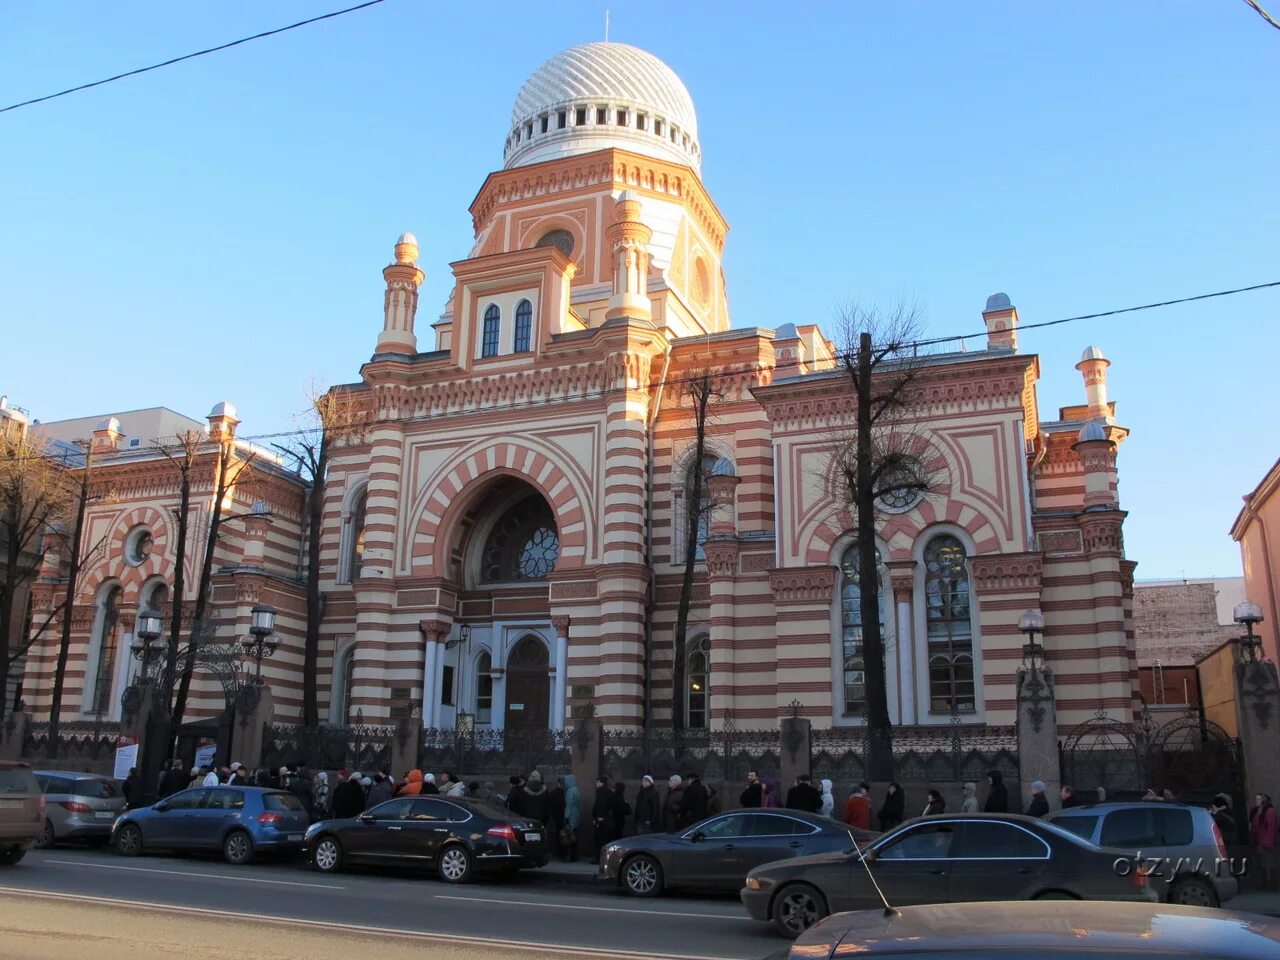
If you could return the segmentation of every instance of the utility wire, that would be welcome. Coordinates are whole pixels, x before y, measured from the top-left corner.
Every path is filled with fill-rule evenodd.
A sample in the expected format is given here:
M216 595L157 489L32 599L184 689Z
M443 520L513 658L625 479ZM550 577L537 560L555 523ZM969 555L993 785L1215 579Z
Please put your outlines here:
M308 19L178 57L159 63L135 69L100 80L80 85L47 95L0 108L0 113L43 102L185 61L234 47L248 42L282 33L304 26L364 9L384 2L384 0L368 0L361 4Z
M1244 2L1254 9L1262 18L1275 28L1280 29L1280 22L1264 9L1258 0L1244 0Z
M1019 324L1015 329L1017 333L1085 320L1131 313L1265 289L1280 287L1280 280L1211 293L1063 318L1031 324ZM395 423L408 424L437 419L486 414L507 410L524 410L539 406L548 401L538 400L489 406L466 410L455 410L420 416L396 418ZM905 354L922 347L987 336L989 331L984 331L906 342L895 348L894 353ZM251 443L292 438L314 434L318 428L312 427L255 435L236 435L235 440ZM606 398L614 392L614 388L595 389L559 398L565 402L579 402ZM9 459L14 461L40 459L65 465L76 454L68 451ZM161 444L126 448L120 452L129 454L159 452L164 448ZM692 383L701 379L702 373L692 376L669 378L664 382L669 386ZM833 359L840 363L854 356L851 352L835 352ZM740 370L726 370L724 374L750 372L747 367ZM371 427L382 421L372 421L365 427Z

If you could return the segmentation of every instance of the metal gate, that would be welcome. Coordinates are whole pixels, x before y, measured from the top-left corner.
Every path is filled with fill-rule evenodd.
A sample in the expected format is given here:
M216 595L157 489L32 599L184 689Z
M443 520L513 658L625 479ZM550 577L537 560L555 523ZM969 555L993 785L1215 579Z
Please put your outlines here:
M1064 785L1070 785L1081 799L1092 799L1100 789L1107 800L1131 800L1141 798L1147 788L1143 753L1144 735L1138 725L1108 717L1104 712L1075 727L1062 743L1060 763Z

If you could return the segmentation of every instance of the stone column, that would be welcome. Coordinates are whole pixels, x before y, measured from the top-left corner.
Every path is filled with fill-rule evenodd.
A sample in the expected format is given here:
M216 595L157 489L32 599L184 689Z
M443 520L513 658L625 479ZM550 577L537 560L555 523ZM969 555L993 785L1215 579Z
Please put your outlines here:
M724 720L732 718L735 704L734 601L738 564L739 544L736 539L708 539L704 545L710 592L710 654L709 659L710 725L713 730L719 728Z
M1058 749L1056 709L1052 669L1041 665L1023 666L1017 673L1017 719L1018 759L1020 771L1022 810L1026 810L1031 798L1031 783L1041 779L1046 785L1045 796L1052 802L1059 794L1061 783L1060 759Z
M887 677L890 684L897 683L899 691L899 723L906 725L919 724L916 677L916 647L914 637L913 597L916 560L906 561L892 561L888 563L893 600L892 615L894 619L894 640L899 677ZM892 661L886 657L886 666Z
M1277 748L1277 737L1280 733L1280 680L1275 663L1245 658L1235 666L1235 698L1239 736L1246 781L1246 792L1251 806L1254 794L1265 793L1275 798L1280 797L1280 752Z
M769 571L777 624L776 659L776 707L779 718L791 715L824 718L829 725L832 714L832 686L828 670L816 671L812 664L832 662L832 603L836 569L831 564L811 567L783 568ZM793 709L792 701L799 701L799 706Z
M251 768L262 765L265 725L271 722L273 715L273 699L270 685L248 685L241 689L236 708L236 720L232 748L237 757L227 759L236 759Z
M807 718L794 715L782 718L780 740L781 746L779 791L782 799L794 783L797 776L811 772L811 721ZM794 712L798 715L798 707Z
M15 761L21 759L23 744L30 720L26 712L15 711L11 712L0 721L0 760Z
M422 727L426 729L434 729L440 726L440 681L443 673L444 659L444 647L450 631L450 627L437 622L424 620L419 624L424 644L424 666L422 678L422 695L423 699L421 715Z
M603 745L603 724L597 718L584 718L575 722L571 745L571 770L577 781L581 798L580 837L590 837L586 827L591 822L590 813L595 794L594 781L601 773Z
M400 717L397 723L391 751L391 770L399 772L417 768L423 729L415 711L409 715Z
M551 730L564 730L568 698L568 655L570 620L569 616L552 616L552 622L555 632L554 665L555 672L551 710Z
M245 520L242 548L241 567L263 570L265 566L265 550L267 536L273 520L268 512L269 508L263 501L259 500L252 505L250 515Z

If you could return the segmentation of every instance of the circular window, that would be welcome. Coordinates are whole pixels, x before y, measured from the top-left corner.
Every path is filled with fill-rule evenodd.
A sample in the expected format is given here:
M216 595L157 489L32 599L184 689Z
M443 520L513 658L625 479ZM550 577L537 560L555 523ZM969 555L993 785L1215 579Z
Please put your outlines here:
M555 247L566 257L571 258L574 250L574 238L572 233L566 229L558 228L547 232L536 242L535 247Z
M153 536L150 530L144 527L139 527L130 533L126 540L124 554L126 562L135 566L144 563L151 555L154 544Z
M902 463L887 471L882 477L880 483L881 492L876 503L888 513L901 513L910 510L923 499L926 484L922 469L918 463L913 461Z
M489 582L509 582L545 579L554 568L559 555L559 541L553 514L542 498L536 494L521 501L509 509L494 526L487 540L482 560L482 580Z

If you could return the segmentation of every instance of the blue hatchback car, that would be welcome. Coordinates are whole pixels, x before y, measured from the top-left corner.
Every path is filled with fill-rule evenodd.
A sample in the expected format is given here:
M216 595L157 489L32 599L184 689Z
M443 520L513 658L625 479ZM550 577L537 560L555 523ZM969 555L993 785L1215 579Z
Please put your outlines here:
M270 851L296 853L301 851L309 819L301 803L292 793L272 789L243 786L194 787L172 795L151 806L128 811L116 819L112 831L112 841L117 851L125 856L136 856L153 849L220 850L227 862L237 865L248 863L257 853Z

